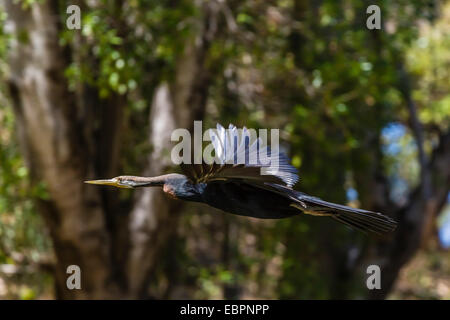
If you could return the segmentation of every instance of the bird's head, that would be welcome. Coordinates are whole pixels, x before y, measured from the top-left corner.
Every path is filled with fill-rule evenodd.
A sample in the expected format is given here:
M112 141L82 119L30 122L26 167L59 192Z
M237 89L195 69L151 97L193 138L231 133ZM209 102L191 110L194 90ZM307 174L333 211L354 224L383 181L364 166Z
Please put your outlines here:
M111 179L91 180L84 182L89 184L104 185L112 186L120 188L126 188L130 189L131 188L142 187L159 186L163 186L166 180L164 176L156 177L148 177L126 176L119 176Z
M181 174L172 173L155 177L120 176L111 179L95 180L85 181L85 183L99 185L106 185L121 188L129 188L160 186L163 187L163 191L173 197L186 200L199 201L199 189L197 189L187 177ZM200 188L203 186L197 186Z

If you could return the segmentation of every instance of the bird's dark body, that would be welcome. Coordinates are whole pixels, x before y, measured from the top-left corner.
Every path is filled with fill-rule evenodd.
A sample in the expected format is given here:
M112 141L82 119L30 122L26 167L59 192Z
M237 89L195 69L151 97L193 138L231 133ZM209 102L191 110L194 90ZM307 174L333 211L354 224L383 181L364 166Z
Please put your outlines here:
M379 213L354 208L325 201L316 197L310 196L286 186L272 183L251 182L244 180L219 180L208 183L194 184L184 176L178 174L177 179L172 180L164 189L168 189L172 195L179 199L204 203L216 208L232 214L263 219L278 219L296 216L302 213L318 216L328 216L357 229L381 234L391 231L395 226L395 221Z
M267 219L276 219L289 217L300 214L298 210L290 206L286 198L276 193L255 186L251 184L245 183L215 182L209 184L204 188L202 196L203 202L211 206L232 214Z

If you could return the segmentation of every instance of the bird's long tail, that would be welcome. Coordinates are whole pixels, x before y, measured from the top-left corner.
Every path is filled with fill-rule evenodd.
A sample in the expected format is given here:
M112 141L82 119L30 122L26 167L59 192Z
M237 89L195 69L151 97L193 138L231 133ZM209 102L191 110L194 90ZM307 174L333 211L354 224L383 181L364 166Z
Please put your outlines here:
M370 232L383 235L393 231L397 227L397 222L391 218L381 213L354 208L325 201L319 198L311 196L284 186L278 185L279 184L266 183L266 186L269 186L275 189L279 194L287 196L292 201L290 205L302 211L303 213L318 216L329 216L338 221L349 226L364 232Z
M267 186L271 186L273 188L280 194L286 196L291 199L291 206L296 208L302 211L306 214L310 214L316 216L328 216L353 228L366 232L372 232L381 235L394 231L397 226L397 222L391 218L380 213L361 209L358 209L330 202L317 198L281 185L270 183L266 183Z
M299 201L300 207L296 205L303 213L322 216L329 216L336 220L349 226L365 232L371 232L383 235L393 231L396 227L398 223L389 217L377 212L369 211L350 207L329 202L310 196L301 193L296 197Z

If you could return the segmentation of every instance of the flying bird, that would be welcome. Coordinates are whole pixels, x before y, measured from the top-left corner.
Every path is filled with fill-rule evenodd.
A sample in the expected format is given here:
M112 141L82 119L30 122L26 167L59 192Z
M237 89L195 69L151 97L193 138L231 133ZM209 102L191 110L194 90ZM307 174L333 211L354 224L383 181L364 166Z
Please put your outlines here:
M163 191L172 197L187 201L201 202L233 214L264 219L277 219L297 216L303 214L331 218L351 227L362 231L383 235L393 231L396 227L397 223L389 217L380 213L355 208L329 202L293 189L293 187L299 179L296 168L291 165L289 160L282 152L272 153L269 146L262 146L260 137L251 141L251 136L245 127L241 130L232 125L226 130L218 123L217 128L211 135L211 142L214 148L215 158L214 162L202 160L202 164L190 164L182 163L180 167L183 174L172 173L154 177L120 176L111 179L84 181L90 184L115 186L121 188L162 187ZM278 164L278 168L269 167L275 160ZM240 164L236 159L244 159Z

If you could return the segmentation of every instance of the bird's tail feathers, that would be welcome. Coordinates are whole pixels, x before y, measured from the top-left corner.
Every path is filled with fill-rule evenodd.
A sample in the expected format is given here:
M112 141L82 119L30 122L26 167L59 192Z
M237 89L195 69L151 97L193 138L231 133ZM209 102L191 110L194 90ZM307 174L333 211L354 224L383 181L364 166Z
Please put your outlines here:
M318 216L329 216L338 221L351 227L362 231L375 233L380 235L384 235L394 231L397 225L396 221L389 217L380 213L361 209L354 208L347 206L328 202L316 197L310 196L304 193L280 185L269 183L264 184L270 187L281 195L288 196L292 201L291 206L301 210L303 213Z
M371 232L382 235L391 232L396 229L397 223L393 219L380 213L371 211L354 208L325 201L315 197L308 196L303 194L303 195L297 198L307 207L303 210L306 213L316 215L327 215L338 221L356 229L366 232Z

